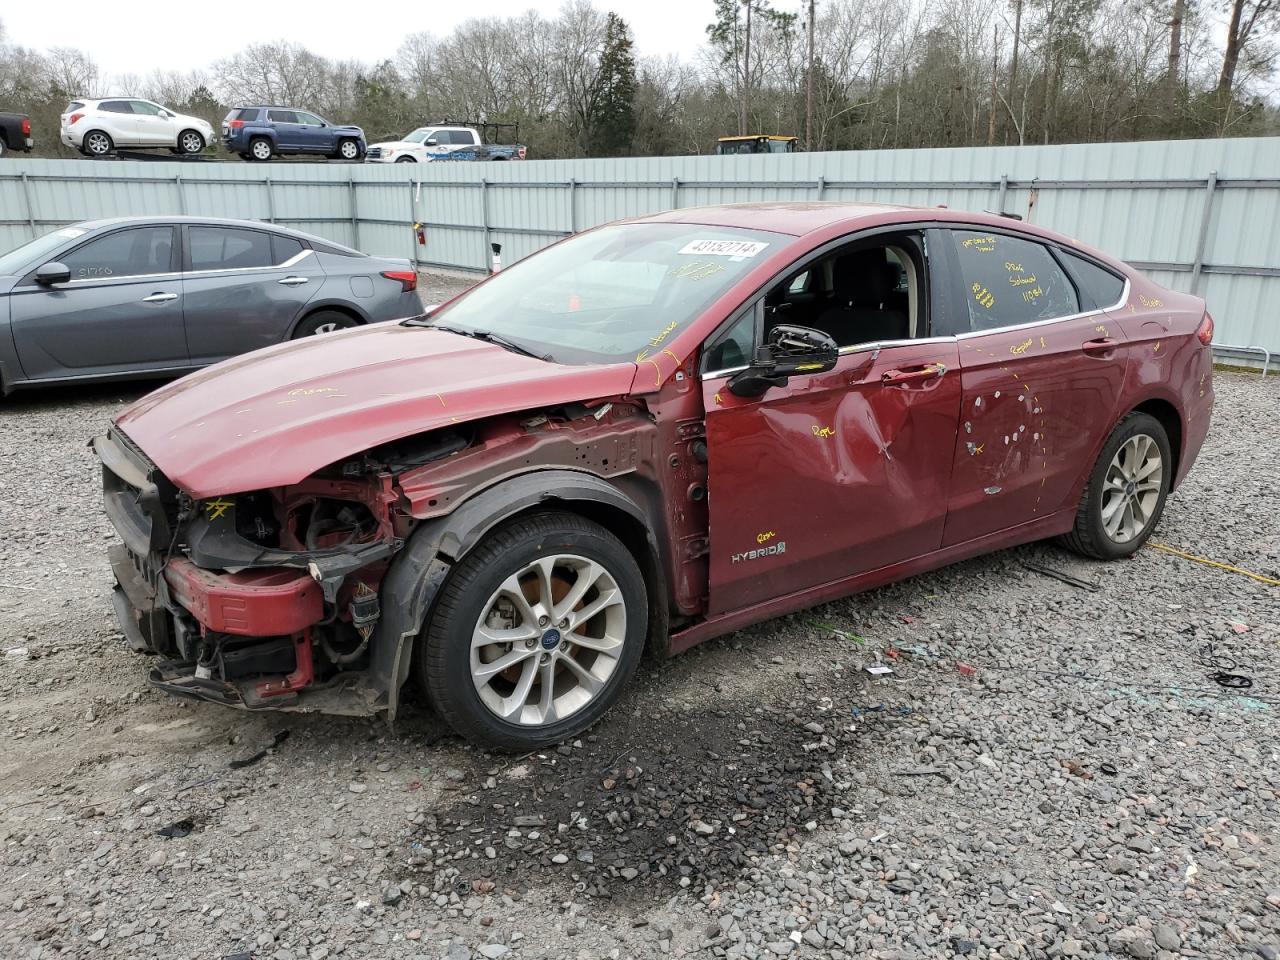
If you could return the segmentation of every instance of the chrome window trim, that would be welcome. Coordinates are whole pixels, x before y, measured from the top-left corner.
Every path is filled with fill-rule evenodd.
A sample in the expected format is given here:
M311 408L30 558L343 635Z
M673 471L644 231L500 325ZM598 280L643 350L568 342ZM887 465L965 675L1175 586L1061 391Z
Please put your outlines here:
M1096 316L1119 309L1128 301L1130 292L1130 280L1126 275L1121 296L1116 303L1106 307L1078 313L1018 324L964 332L956 335L956 339L966 339L1003 332L1015 331L1043 326L1047 324L1064 322Z
M162 273L131 275L124 275L88 278L67 281L63 284L59 284L58 287L87 284L96 284L110 281L155 279L166 278L181 278L181 272L169 271Z
M190 277L199 277L232 273L245 273L280 270L292 267L314 252L309 248L304 248L300 253L295 255L282 264L257 267L225 268L213 268L185 271L184 275ZM248 228L227 228L231 229L250 229ZM270 236L266 231L258 231Z
M951 343L958 339L954 336L937 336L928 338L914 339L910 338L896 340L867 342L839 348L837 352L841 357L869 351L877 352L885 348L933 343ZM742 365L721 370L704 372L701 376L701 380L707 380L749 369L749 365Z

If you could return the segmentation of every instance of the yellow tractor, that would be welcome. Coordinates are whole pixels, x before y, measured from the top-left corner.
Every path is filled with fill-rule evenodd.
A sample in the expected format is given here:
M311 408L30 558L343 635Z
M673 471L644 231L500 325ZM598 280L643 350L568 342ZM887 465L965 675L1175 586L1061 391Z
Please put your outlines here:
M716 150L717 155L755 154L772 153L793 153L799 150L798 138L794 136L770 135L747 135L743 136L725 136L718 139Z

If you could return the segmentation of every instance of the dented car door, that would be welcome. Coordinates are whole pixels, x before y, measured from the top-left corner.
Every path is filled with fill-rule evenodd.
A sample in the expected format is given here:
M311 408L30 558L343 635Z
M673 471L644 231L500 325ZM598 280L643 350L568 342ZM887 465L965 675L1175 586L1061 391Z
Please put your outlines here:
M947 491L960 403L956 342L950 337L843 351L834 370L797 378L756 398L737 397L727 388L728 375L703 379L709 458L708 484L710 563L709 614L733 610L928 553L940 547L946 513Z

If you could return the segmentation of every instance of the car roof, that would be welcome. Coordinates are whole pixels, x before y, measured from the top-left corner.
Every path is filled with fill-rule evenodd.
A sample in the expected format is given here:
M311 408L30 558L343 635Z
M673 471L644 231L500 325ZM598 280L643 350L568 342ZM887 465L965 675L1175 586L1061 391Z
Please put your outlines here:
M342 244L287 227L255 220L185 216L146 216L142 217L117 217L83 221L68 225L92 231L106 228L122 226L140 226L162 224L224 226L258 229L311 241L333 247L351 249Z
M928 207L886 203L830 201L759 201L719 205L680 208L630 220L627 222L671 222L768 231L799 237L838 226L853 230L896 223L918 223L922 221L955 222L1017 231L1055 242L1096 252L1073 239L1024 221L991 213L953 210L944 206Z

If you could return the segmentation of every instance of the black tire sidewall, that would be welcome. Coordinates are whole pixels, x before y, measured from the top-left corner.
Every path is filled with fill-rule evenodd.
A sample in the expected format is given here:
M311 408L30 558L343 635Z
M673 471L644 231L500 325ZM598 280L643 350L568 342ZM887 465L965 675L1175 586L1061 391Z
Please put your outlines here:
M648 623L647 590L638 564L624 545L604 528L571 514L541 514L515 521L504 529L514 541L503 540L497 557L483 542L465 558L443 588L430 621L420 640L416 668L433 704L460 735L500 750L521 751L555 743L589 728L612 706L637 668L644 649ZM480 699L471 676L470 655L471 635L488 601L503 580L537 558L553 553L576 554L604 565L622 592L627 608L626 636L620 662L605 686L591 702L568 717L547 726L532 728L508 723L493 715Z
M1097 552L1107 559L1117 559L1132 555L1145 543L1158 524L1165 506L1172 481L1173 462L1170 443L1163 427L1154 417L1144 413L1133 413L1121 422L1108 438L1090 476L1088 493L1082 506L1084 512L1083 523L1087 525L1089 538ZM1123 544L1114 542L1104 529L1101 516L1101 500L1107 471L1117 451L1130 439L1139 434L1146 434L1156 442L1162 459L1162 488L1153 516L1144 531L1132 540Z
M340 323L339 329L348 329L359 324L346 314L328 310L323 310L306 317L299 322L292 335L291 339L299 339L316 335L316 328L327 323Z

